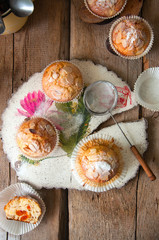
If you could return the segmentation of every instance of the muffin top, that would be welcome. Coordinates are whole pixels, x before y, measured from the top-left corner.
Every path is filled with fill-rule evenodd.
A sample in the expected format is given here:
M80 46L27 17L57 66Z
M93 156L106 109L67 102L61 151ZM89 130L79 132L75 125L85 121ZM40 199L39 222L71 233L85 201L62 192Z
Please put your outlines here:
M136 56L142 54L150 43L150 31L148 27L142 19L123 19L122 21L117 24L114 28L112 32L112 43L116 50L121 54L127 56Z
M104 182L108 181L115 176L116 173L119 165L119 157L117 153L111 148L107 145L108 146L104 145L96 144L96 145L89 147L83 151L82 155L80 160L82 169L84 174L89 180L97 182Z
M111 17L117 14L122 8L125 3L125 0L86 0L87 3L90 10L95 14L102 17Z
M55 101L60 102L65 102L70 101L76 97L81 91L83 87L83 81L82 76L79 69L73 64L69 62L60 61L52 64L46 68L43 75L42 84L44 92L46 93L48 97Z
M29 120L25 120L21 125L18 130L16 138L18 146L24 154L30 157L37 158L47 156L54 148L56 144L57 140L57 135L54 127L50 122L45 119L41 118L34 118Z

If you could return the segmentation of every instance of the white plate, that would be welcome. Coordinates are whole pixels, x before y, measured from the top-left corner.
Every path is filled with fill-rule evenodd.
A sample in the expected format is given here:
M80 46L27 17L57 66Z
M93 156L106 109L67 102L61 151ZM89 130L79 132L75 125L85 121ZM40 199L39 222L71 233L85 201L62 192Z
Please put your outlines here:
M46 210L45 205L39 194L29 185L24 183L19 183L11 185L0 192L0 227L5 230L5 231L15 235L21 235L30 231L37 227L40 223L44 215ZM16 196L25 196L28 195L37 200L41 207L42 211L42 213L37 223L36 224L32 224L18 221L11 220L7 220L6 217L5 211L4 210L4 206L8 203L10 199L14 198Z
M134 90L135 94L136 100L140 105L150 110L155 111L159 111L159 67L154 67L156 68L150 68L141 73L138 78L135 84Z

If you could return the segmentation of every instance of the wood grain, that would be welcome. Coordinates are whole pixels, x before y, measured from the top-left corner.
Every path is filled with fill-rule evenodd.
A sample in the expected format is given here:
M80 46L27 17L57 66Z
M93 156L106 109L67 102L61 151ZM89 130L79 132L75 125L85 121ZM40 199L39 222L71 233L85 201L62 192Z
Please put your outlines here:
M8 98L10 98L12 93L12 81L13 61L13 38L10 34L10 36L1 36L0 39L0 51L1 55L0 60L0 114L2 114L7 105ZM2 144L2 139L0 139L0 191L1 191L9 185L10 181L9 167L9 163L3 151ZM2 239L2 240L7 238L7 233L4 231L0 229L0 239ZM2 120L0 118L0 125L2 124Z
M148 138L149 144L148 149L144 156L146 161L154 172L157 178L156 181L152 182L148 181L142 169L141 168L138 188L137 201L137 217L138 215L137 222L137 239L149 240L150 239L159 240L159 190L158 186L159 182L159 121L158 114L146 109L142 108L141 112L143 116L147 119L148 123ZM152 49L146 57L146 61L143 62L143 69L146 69L148 67L154 67L159 65L159 45L158 47L159 36L158 32L159 26L159 16L158 12L159 6L159 2L156 0L149 1L145 0L142 15L150 24L153 28L155 37L154 44Z
M35 1L35 12L33 13L24 29L15 36L15 73L14 90L25 81L27 81L30 76L36 72L41 71L50 63L55 60L62 59L69 59L69 1L61 0L52 1L48 0L44 1L43 0ZM67 239L67 191L61 190L45 190L40 191L44 200L46 204L47 211L43 221L39 227L33 231L21 237L21 240L30 239L38 240L41 239L49 240L54 239L63 240ZM19 70L19 65L21 67Z
M127 2L126 6L122 12L121 12L120 16L135 15L139 15L139 14L141 11L143 4L143 0L132 0L134 1L130 0L127 0Z
M159 115L143 108L137 107L129 111L115 116L117 122L136 120L144 116L148 121L148 133L149 147L144 156L144 158L154 172L158 179L154 183L150 182L141 168L138 175L121 189L114 189L105 193L98 194L87 191L67 190L55 189L50 190L42 189L39 192L46 204L47 211L40 226L33 231L23 236L14 236L5 232L0 229L0 240L27 240L32 239L37 240L41 239L50 240L54 239L63 240L88 240L92 239L105 240L126 240L147 240L151 239L155 240L159 240L159 191L158 187L159 167L159 163L158 159L159 153ZM67 59L71 58L86 59L91 59L94 63L104 65L128 83L133 91L135 81L143 69L159 65L159 36L158 32L159 26L159 16L158 14L159 4L158 0L145 0L142 12L142 16L149 21L153 28L155 37L155 41L152 49L148 55L143 60L128 61L113 55L106 48L105 43L108 36L111 23L104 25L84 23L79 17L77 9L82 0L71 0L71 13L70 10L70 1L60 0L37 0L35 3L35 10L25 26L17 34L5 36L0 36L0 49L1 53L0 64L0 113L2 113L12 92L14 92L34 73L41 70L52 61L59 59ZM17 178L14 170L9 167L9 163L2 149L2 140L0 146L0 150L1 156L0 161L1 165L0 170L0 191L11 183L17 182ZM111 119L101 125L98 129L115 124ZM135 0L132 2L138 1L140 4L142 1Z
M13 35L7 36L4 40L5 46L2 67L3 70L2 77L4 74L6 83L3 80L1 84L3 93L0 96L3 103L0 110L6 108L6 100L11 97L12 85L12 70L13 72L13 92L15 92L30 76L36 72L42 71L45 66L51 62L58 59L69 59L69 7L70 9L69 1L61 0L52 1L48 0L45 1L39 0L35 2L35 10L24 27L18 32ZM67 190L50 190L43 189L40 192L46 204L47 211L43 221L40 226L34 231L22 236L14 236L9 234L0 239L17 240L33 239L35 240L43 239L47 240L54 239L63 240L67 239ZM9 169L5 170L8 166L8 162L5 158L4 168L3 169L1 188L5 185L6 180L8 185ZM13 183L17 182L17 178L14 170L10 169L10 182ZM12 49L9 51L9 47ZM13 48L14 50L14 56L13 53ZM13 61L14 63L14 69L13 66Z
M134 180L129 182L125 187L119 190L113 190L100 194L88 192L82 192L74 190L69 190L69 234L70 240L79 239L98 239L102 240L109 239L135 239L136 223L136 199L137 177ZM76 10L73 3L71 13L72 17L71 26L71 51L70 58L90 59L105 66L110 70L114 71L120 77L129 84L132 89L136 80L142 69L142 60L132 61L128 61L113 55L105 49L105 41L108 35L111 24L101 25L83 23L76 14ZM136 108L128 112L124 113L117 117L118 121L137 120L139 115L138 108ZM106 122L102 127L107 126ZM76 31L77 27L79 31Z
M104 20L94 15L87 9L85 5L84 0L78 0L80 1L73 0L74 4L75 4L76 10L80 18L83 22L92 24L95 23L100 23L102 22L106 24L117 18L115 18ZM143 4L143 0L127 0L127 3L124 9L117 17L118 18L123 16L134 15L139 15L139 14L141 11Z

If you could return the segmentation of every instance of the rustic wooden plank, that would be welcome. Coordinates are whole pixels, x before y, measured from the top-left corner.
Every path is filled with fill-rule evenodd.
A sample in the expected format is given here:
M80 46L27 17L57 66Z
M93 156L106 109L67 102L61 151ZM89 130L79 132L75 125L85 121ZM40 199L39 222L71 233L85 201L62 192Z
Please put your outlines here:
M12 81L13 61L13 38L10 34L10 36L0 36L0 51L1 55L0 60L0 106L0 115L2 114L7 105L8 98L12 97L11 96L12 90ZM9 185L10 181L9 167L9 163L3 151L2 142L2 140L0 140L0 187L0 191L1 191ZM2 239L2 240L7 238L7 233L4 231L0 229L0 239ZM2 124L2 120L0 118L0 125Z
M46 65L55 60L62 59L68 59L69 57L69 1L61 0L51 1L49 0L45 1L39 0L35 2L35 11L29 18L27 23L19 32L14 34L14 74L13 91L15 92L23 82L27 81L30 76L36 72L41 72ZM21 240L30 239L47 239L45 240L54 239L67 239L67 190L50 190L42 189L40 193L46 204L47 212L42 222L38 228L31 232L20 237ZM14 170L11 170L11 181L12 183L16 182L16 175ZM13 236L9 235L7 240L14 240Z
M137 177L135 179L129 182L126 186L119 190L112 190L105 193L100 193L100 194L88 192L82 192L74 190L69 190L69 236L71 240L76 239L98 239L102 240L107 239L135 239L136 223L136 199ZM108 69L113 71L125 81L129 84L132 89L136 80L142 69L142 60L128 61L113 55L109 52L107 50L105 46L105 42L108 36L109 30L111 23L103 25L95 24L88 24L81 21L78 16L75 7L76 1L72 1L71 22L71 49L70 56L71 58L90 59L107 67ZM124 120L127 121L138 119L139 112L138 111L138 107L128 112L120 114L121 115L116 117L119 122ZM108 122L101 126L108 126ZM112 119L109 123L113 123Z
M89 12L85 5L84 0L75 1L73 0L74 4L75 2L76 10L81 20L87 23L98 23L103 22L103 20L95 16ZM140 12L143 4L143 0L136 0L130 1L132 0L127 0L127 3L124 9L120 14L119 17L123 16L132 15L138 15ZM106 20L105 22L112 21L110 20Z
M124 9L121 13L120 16L133 15L139 15L140 12L143 5L143 0L136 0L130 1L132 0L127 0L127 3Z
M159 191L158 187L159 169L159 163L158 159L159 153L159 127L158 114L146 109L142 108L142 114L148 121L148 139L149 143L148 150L144 156L146 161L154 172L158 180L151 182L143 172L143 170L140 171L140 175L138 188L137 203L137 228L136 239L141 239L145 240L152 239L156 240L159 239L159 230L158 226L159 218ZM154 44L152 49L149 53L145 58L143 64L143 69L150 67L154 67L159 65L159 50L158 45L159 37L158 30L159 28L158 17L159 1L155 0L150 1L146 0L144 4L142 15L145 19L149 21L150 25L153 27L155 38Z

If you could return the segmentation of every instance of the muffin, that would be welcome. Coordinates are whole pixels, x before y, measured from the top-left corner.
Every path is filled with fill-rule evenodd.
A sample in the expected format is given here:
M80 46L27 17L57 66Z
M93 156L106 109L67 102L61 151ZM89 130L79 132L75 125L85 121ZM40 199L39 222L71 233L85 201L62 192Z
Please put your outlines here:
M57 132L55 128L48 120L41 118L34 118L30 119L26 119L21 125L18 130L16 138L18 146L24 155L25 155L32 158L39 158L44 157L51 153L55 147L58 139Z
M42 80L42 86L44 91L48 97L57 102L68 102L72 100L79 95L83 88L83 81L82 76L79 69L73 64L69 62L65 61L57 61L52 64L45 69Z
M4 210L6 214L6 218L9 220L13 220L20 221L28 223L36 224L38 220L42 213L41 208L38 202L32 198L28 197L30 196L25 196L19 197L17 196L12 199L5 205Z
M130 58L136 57L140 57L146 54L149 50L152 45L153 40L153 34L149 25L146 21L139 17L131 16L133 17L124 17L119 20L116 21L111 28L109 37L110 43L113 49L118 55L123 56Z
M117 154L112 149L105 145L100 145L98 142L97 145L90 147L86 148L88 149L84 151L80 160L82 169L85 176L92 181L99 182L99 183L102 182L108 181L115 176L116 172L117 172L119 163Z
M127 1L123 0L85 0L85 3L87 7L91 12L97 16L104 18L110 18L115 16L121 12L125 6Z
M71 161L73 173L78 182L82 185L86 187L86 189L93 190L98 190L104 187L109 184L110 184L114 181L120 176L122 169L123 161L122 163L121 149L115 143L113 138L109 138L101 136L96 136L96 134L82 140L77 146L73 153Z

